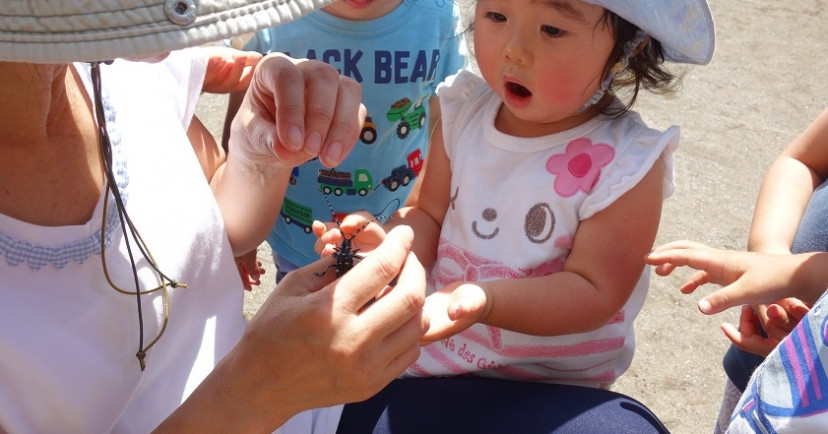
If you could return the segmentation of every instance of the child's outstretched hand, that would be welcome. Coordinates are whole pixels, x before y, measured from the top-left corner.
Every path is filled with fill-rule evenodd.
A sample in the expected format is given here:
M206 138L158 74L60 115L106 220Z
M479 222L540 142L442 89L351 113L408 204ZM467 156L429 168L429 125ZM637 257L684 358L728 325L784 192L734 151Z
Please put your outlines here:
M452 336L485 319L491 310L491 298L481 286L471 282L454 282L426 297L424 311L430 319L430 328L420 340L421 346L432 342Z
M343 237L352 238L351 245L352 249L359 249L359 253L367 253L375 249L385 238L386 232L380 222L367 212L362 211L346 215L338 226L336 222L329 222L313 221L312 230L317 237L314 247L316 252L323 257L329 256L334 252L334 248L342 243Z
M669 275L677 267L687 266L697 270L680 288L681 292L687 294L694 292L697 288L707 283L714 283L723 287L699 301L699 309L702 313L710 315L719 313L729 308L742 305L757 305L771 303L793 295L798 288L792 287L792 276L799 268L799 264L793 255L721 250L711 248L702 244L689 241L676 241L658 247L644 259L647 263L656 267L654 272L663 276Z
M208 58L208 62L202 90L209 93L227 93L246 90L252 78L255 66L263 57L260 53L252 51L244 51L228 47L210 46L201 48L205 51Z

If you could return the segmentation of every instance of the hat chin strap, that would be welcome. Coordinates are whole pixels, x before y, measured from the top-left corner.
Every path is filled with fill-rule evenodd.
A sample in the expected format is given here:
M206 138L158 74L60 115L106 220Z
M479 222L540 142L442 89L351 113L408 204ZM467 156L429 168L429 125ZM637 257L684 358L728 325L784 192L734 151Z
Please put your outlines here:
M613 66L608 73L606 77L602 82L600 87L581 108L578 109L576 113L581 113L600 101L604 97L608 90L615 75L628 67L629 63L629 59L640 51L649 39L647 33L642 30L638 30L634 38L627 42L624 46L624 51L620 59Z

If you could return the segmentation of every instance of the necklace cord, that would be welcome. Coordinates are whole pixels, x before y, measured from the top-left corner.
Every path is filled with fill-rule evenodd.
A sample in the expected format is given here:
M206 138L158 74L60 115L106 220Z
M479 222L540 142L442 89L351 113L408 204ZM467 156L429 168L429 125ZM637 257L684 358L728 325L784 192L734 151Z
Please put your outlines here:
M106 118L101 95L100 62L91 63L91 70L95 107L95 113L98 124L102 164L105 177L105 189L109 191L104 196L101 231L101 261L104 275L109 285L119 293L136 296L137 313L139 324L139 342L137 354L141 371L146 369L146 352L157 343L166 329L169 317L169 299L168 286L174 288L188 286L169 278L160 270L143 239L127 213L114 176L113 167L113 159L111 143L106 126ZM121 288L112 281L106 262L106 223L109 198L111 192L114 200L122 230L124 234L124 240L133 275L134 291L128 291ZM160 290L162 292L164 319L158 334L148 345L144 346L144 327L141 295L152 293ZM137 271L137 267L130 238L134 241L139 251L151 268L156 274L160 283L157 287L141 291Z

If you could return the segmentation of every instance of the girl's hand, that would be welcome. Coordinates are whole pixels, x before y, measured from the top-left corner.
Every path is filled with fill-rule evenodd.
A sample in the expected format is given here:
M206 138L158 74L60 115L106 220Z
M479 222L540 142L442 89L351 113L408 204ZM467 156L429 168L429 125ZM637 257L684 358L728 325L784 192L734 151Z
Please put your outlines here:
M227 93L246 90L253 76L253 72L257 63L264 57L259 52L238 50L233 48L217 46L200 48L206 53L208 60L202 91L210 93Z
M361 103L361 87L355 80L340 75L335 68L319 60L295 59L275 53L262 58L254 72L254 76L239 109L232 122L229 140L228 164L235 162L268 174L272 168L287 172L317 155L326 167L336 167L346 157L358 139L366 114L366 109Z
M430 327L420 341L422 346L432 342L452 336L485 319L491 310L491 299L484 288L475 283L455 282L444 287L426 298L424 310L430 321Z
M313 221L312 230L317 237L314 248L324 258L334 253L334 248L342 243L343 237L352 238L352 249L358 249L362 253L367 253L374 250L386 238L386 232L380 222L367 212L361 211L346 216L338 226L336 222L329 222Z

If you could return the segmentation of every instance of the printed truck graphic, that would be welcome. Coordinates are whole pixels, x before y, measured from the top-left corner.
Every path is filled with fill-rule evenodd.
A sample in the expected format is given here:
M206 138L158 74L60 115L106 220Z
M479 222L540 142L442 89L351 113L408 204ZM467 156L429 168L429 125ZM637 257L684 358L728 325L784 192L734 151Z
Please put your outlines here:
M299 172L298 167L294 167L291 172L290 178L289 179L289 183L292 185L296 185L298 176L299 176Z
M424 127L427 119L425 109L422 105L422 100L415 105L407 98L403 98L393 103L387 114L387 119L392 122L400 121L397 127L397 136L401 139L407 137L411 130Z
M423 163L422 157L420 149L416 149L407 156L407 165L402 165L392 169L390 176L385 178L380 182L391 191L396 191L400 185L407 186L411 180L417 177L422 167Z
M353 173L349 172L336 171L335 169L319 169L317 179L321 191L326 195L332 193L336 196L340 196L343 194L365 196L369 192L373 190L373 180L371 175L366 169L356 169Z
M283 203L282 208L280 213L287 224L295 224L303 229L304 232L309 234L312 230L311 226L313 221L312 211L309 207L293 201L285 196Z
M372 120L371 116L367 116L364 123L360 134L360 138L362 142L369 145L374 143L377 138L377 133L376 126Z

